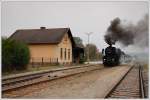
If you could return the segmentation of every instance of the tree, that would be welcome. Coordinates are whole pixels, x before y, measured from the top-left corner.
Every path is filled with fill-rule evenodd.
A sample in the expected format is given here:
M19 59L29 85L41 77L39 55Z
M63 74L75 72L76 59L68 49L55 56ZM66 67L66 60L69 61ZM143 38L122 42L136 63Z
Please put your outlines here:
M11 40L13 39L2 38L2 71L6 71L17 70L22 70L26 69L26 67L29 62L30 58L30 54L28 46L26 44L19 41Z
M83 42L81 38L79 37L73 37L74 40L76 44L83 44Z
M97 45L91 44L87 44L85 48L85 57L87 60L88 50L89 47L89 59L93 61L94 60L100 60L101 58L100 59L101 55L101 54L96 46Z

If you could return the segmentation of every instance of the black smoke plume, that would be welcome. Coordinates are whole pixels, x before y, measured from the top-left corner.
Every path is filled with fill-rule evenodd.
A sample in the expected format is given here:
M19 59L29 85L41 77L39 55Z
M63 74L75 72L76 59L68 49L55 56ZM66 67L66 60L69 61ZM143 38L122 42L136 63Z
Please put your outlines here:
M128 24L121 20L119 19L121 18L116 18L112 21L111 22L111 23L106 32L106 35L104 37L107 44L112 45L116 43L117 42L119 42L125 46L131 45L142 46L142 47L145 46L145 47L148 46L148 24L149 26L148 21L149 23L148 18L148 14L147 14L139 21L138 21L136 25L131 24L133 23L128 23Z

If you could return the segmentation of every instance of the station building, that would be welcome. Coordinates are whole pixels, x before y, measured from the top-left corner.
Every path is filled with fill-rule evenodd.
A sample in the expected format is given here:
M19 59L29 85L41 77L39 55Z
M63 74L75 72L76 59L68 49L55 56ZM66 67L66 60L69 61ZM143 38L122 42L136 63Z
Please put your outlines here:
M78 60L82 54L82 58L84 54L84 49L77 46L74 41L70 28L56 28L48 29L44 27L39 28L41 29L26 29L18 30L10 36L10 38L15 40L20 41L27 43L30 51L30 62L39 63L37 62L48 63L53 63L66 64L70 64L74 62L78 62Z

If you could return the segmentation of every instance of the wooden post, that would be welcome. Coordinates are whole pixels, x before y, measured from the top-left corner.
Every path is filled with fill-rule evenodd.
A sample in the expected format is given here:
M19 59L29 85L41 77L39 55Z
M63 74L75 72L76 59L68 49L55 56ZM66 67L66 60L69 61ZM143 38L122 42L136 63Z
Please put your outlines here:
M51 58L51 65L53 62L53 58Z
M50 65L51 63L51 57L50 59Z
M58 63L58 57L57 59L57 65Z
M32 56L31 61L32 67L34 67L34 60Z
M42 58L42 66L43 64L43 56Z

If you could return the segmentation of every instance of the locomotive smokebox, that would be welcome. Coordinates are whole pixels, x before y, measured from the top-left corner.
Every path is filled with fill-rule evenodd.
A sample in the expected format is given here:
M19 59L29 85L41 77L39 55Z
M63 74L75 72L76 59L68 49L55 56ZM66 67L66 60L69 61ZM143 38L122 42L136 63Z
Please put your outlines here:
M115 66L120 64L120 52L121 50L117 48L112 46L112 44L108 44L110 45L104 49L102 49L103 58L102 56L103 60L104 67L105 66Z

